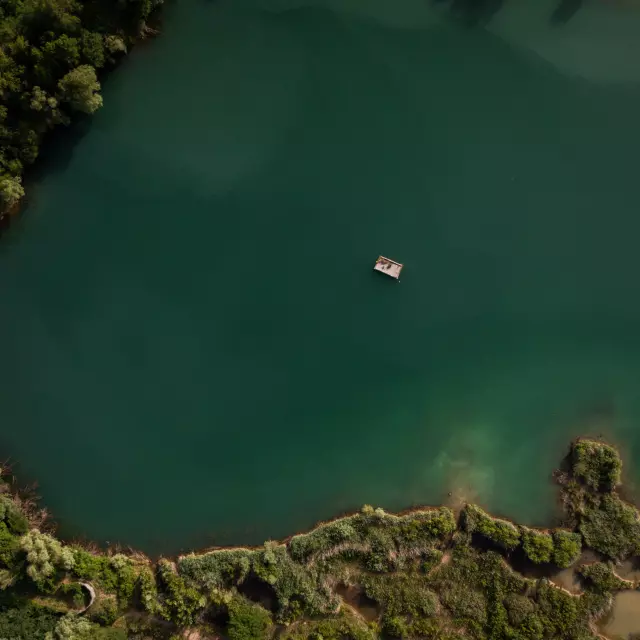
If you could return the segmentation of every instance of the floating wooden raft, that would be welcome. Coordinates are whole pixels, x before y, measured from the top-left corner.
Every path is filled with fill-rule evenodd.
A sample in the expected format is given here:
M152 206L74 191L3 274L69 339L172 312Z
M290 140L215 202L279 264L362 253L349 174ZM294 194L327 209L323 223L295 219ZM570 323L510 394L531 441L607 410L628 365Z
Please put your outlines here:
M402 270L404 265L383 256L379 256L374 266L374 270L378 271L396 279L399 280L400 274Z

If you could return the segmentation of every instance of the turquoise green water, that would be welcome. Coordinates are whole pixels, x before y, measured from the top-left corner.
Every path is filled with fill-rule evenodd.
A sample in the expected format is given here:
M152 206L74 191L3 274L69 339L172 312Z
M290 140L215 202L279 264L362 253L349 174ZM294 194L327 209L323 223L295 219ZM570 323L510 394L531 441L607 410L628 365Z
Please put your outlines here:
M39 491L67 534L120 542L158 554L207 544L256 543L310 526L317 520L369 503L391 509L469 497L500 513L533 523L545 522L553 510L553 488L548 478L573 435L602 433L622 444L628 461L640 448L640 298L638 291L640 77L624 37L628 17L605 24L627 51L623 78L613 48L593 35L588 11L555 31L540 17L499 12L487 28L464 28L424 2L301 4L186 0L166 8L162 37L139 48L104 86L105 106L79 136L71 135L51 150L22 217L0 243L3 356L0 366L0 449L15 461L23 479L39 479ZM380 252L406 264L400 285L371 271ZM640 478L639 464L628 479Z

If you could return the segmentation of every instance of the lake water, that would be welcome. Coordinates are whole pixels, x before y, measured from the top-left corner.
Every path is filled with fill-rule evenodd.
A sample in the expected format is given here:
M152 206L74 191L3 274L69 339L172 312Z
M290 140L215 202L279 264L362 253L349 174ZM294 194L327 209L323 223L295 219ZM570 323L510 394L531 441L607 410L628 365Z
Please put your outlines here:
M551 23L555 2L510 2L484 25L454 19L447 6L415 0L384 1L182 0L165 8L161 37L138 48L104 85L105 106L85 128L77 128L50 150L23 215L0 242L3 355L0 365L0 451L15 461L23 481L38 479L40 493L67 535L122 542L156 554L211 544L261 543L366 503L393 509L471 497L493 511L531 523L547 523L554 506L550 475L574 435L601 433L621 444L628 461L640 451L640 290L638 152L640 148L640 14L623 3L590 1L572 17ZM401 284L371 271L379 253L405 263ZM627 477L640 479L640 464Z

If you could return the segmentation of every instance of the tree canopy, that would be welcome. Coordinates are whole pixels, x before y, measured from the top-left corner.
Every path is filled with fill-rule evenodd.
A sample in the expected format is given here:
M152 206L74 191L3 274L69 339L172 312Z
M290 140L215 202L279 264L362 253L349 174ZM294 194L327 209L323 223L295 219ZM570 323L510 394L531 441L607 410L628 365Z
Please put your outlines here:
M146 21L159 0L0 0L0 215L15 205L24 194L22 180L23 170L37 158L43 135L56 125L69 124L75 115L94 113L102 104L98 75L101 70L113 64L135 38L146 31Z

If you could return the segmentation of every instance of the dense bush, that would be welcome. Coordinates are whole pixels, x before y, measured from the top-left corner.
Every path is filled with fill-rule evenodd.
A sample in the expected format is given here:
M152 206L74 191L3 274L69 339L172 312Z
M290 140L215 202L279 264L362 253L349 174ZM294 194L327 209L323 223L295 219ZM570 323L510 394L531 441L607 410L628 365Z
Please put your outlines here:
M46 579L52 577L58 567L67 571L72 569L75 563L74 555L71 549L64 547L58 540L47 534L42 533L34 529L21 538L20 543L22 550L26 552L27 568L26 573L33 581L42 585Z
M510 522L496 518L490 516L477 506L472 504L466 505L462 515L464 528L470 533L477 533L483 536L499 547L509 551L515 549L520 543L520 532L516 526Z
M579 530L584 540L585 545L614 559L622 560L633 555L640 553L640 516L636 508L624 502L614 494L606 494L584 505L583 512L580 516Z
M5 600L0 608L0 638L11 640L33 640L45 637L47 633L52 632L57 624L58 616L48 609L18 598L10 598L9 600Z
M94 583L103 591L116 595L121 605L125 606L132 598L138 574L132 560L123 554L118 554L111 556L94 554L80 547L73 547L73 561L72 571L77 577Z
M596 491L611 491L620 483L622 464L618 453L615 448L600 442L589 440L580 440L573 444L571 452L572 473L574 477Z
M260 606L252 603L241 598L235 598L230 604L228 609L229 615L229 621L227 627L227 634L230 640L266 640L271 637L273 630L272 620L270 614Z
M251 568L254 552L247 549L231 549L229 550L219 550L203 554L190 554L179 559L178 566L180 573L198 584L208 588L227 588L240 583L245 579Z
M537 564L546 563L551 561L554 548L553 541L551 534L544 532L537 531L533 529L522 527L522 539L523 549L528 559Z
M591 589L598 593L609 593L616 590L627 589L629 585L616 576L611 565L604 563L595 563L582 566L577 571L587 588Z
M429 617L435 615L438 605L438 599L436 595L430 588L426 578L420 575L405 575L400 574L388 576L363 576L362 583L366 596L378 603L386 616L398 616Z
M194 588L187 585L182 577L177 574L172 564L164 559L158 562L158 572L162 606L160 614L168 620L182 627L194 624L199 614L206 605L206 598Z
M567 568L574 564L580 556L581 552L581 538L580 534L570 532L562 530L556 530L553 535L553 554L552 561L560 568Z

